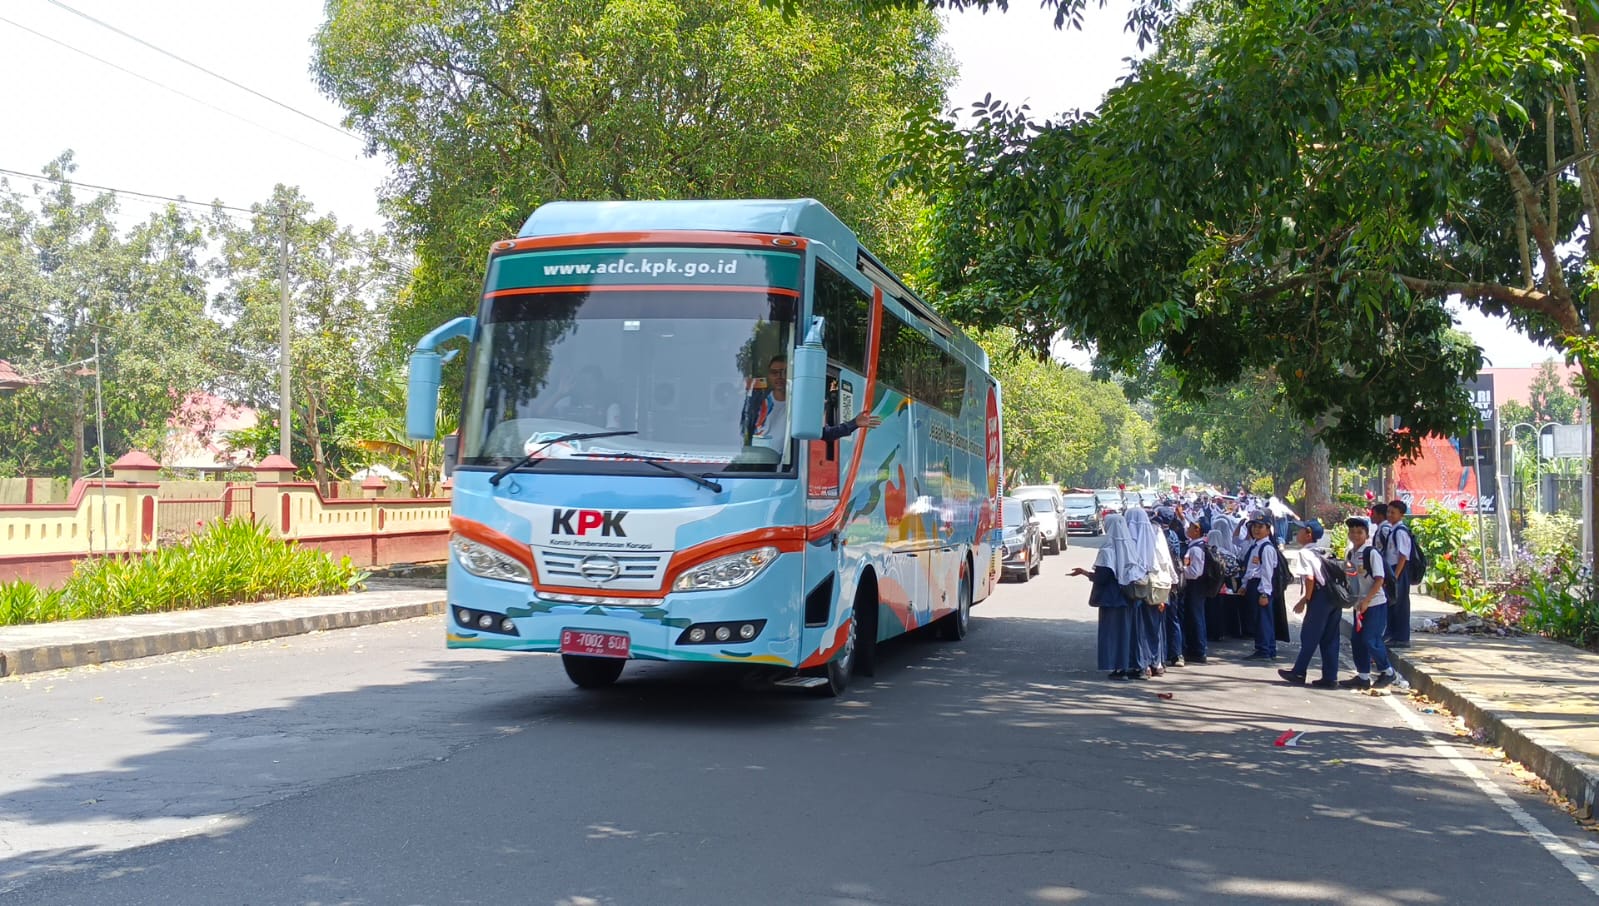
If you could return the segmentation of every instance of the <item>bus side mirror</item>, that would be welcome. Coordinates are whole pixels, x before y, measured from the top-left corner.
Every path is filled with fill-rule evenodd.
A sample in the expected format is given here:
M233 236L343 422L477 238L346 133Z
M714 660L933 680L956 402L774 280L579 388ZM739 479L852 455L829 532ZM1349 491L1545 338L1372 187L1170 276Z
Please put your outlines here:
M476 319L471 317L458 317L427 334L419 341L411 357L407 389L406 434L412 440L432 440L436 438L438 399L444 361L454 357L455 353L444 356L436 352L437 345L449 339L470 335L475 331Z
M437 414L439 391L442 378L443 357L435 352L416 351L411 355L407 394L406 430L409 438L415 440L434 440L437 434Z
M821 343L823 318L815 316L804 343L796 348L790 375L791 385L790 394L791 402L789 414L791 437L800 440L816 440L822 437L826 399L827 362L825 349Z

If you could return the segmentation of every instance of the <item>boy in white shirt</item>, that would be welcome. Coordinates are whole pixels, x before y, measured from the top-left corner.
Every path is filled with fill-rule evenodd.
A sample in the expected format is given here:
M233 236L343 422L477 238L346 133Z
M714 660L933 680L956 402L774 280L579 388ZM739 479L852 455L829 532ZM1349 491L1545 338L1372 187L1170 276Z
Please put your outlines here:
M1349 532L1350 552L1343 566L1355 598L1355 629L1351 637L1352 655L1357 675L1339 683L1340 687L1361 690L1384 687L1394 682L1395 674L1386 652L1384 638L1387 626L1388 610L1384 587L1385 568L1382 557L1371 544L1369 523L1360 518L1351 518L1345 522ZM1378 671L1374 680L1371 670L1374 663Z
M1312 519L1298 525L1296 539L1306 553L1304 558L1309 568L1304 595L1293 608L1295 612L1304 614L1301 630L1301 649L1292 668L1278 670L1279 675L1290 684L1305 685L1310 660L1319 651L1321 659L1321 678L1308 684L1317 688L1337 689L1337 670L1342 608L1328 589L1328 581L1322 556L1325 552L1321 545L1325 530L1319 520Z
M1247 522L1251 541L1247 551L1243 578L1245 608L1254 615L1255 651L1244 660L1275 660L1277 640L1275 610L1285 605L1276 598L1274 582L1276 571L1287 567L1282 562L1272 534L1272 527L1268 516L1258 511Z

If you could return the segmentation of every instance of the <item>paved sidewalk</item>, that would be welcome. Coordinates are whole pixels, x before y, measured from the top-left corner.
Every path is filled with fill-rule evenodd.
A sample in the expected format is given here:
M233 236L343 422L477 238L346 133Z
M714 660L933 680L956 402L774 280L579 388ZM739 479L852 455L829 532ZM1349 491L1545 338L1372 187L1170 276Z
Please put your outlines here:
M1523 764L1572 802L1582 817L1592 817L1599 808L1599 655L1536 637L1507 638L1413 631L1411 647L1390 652L1395 665L1419 692L1444 705L1511 758ZM1435 617L1460 611L1427 596L1412 595L1413 626L1423 617Z
M5 676L115 661L425 616L444 612L443 588L388 588L368 592L142 615L19 626L0 627L0 676Z

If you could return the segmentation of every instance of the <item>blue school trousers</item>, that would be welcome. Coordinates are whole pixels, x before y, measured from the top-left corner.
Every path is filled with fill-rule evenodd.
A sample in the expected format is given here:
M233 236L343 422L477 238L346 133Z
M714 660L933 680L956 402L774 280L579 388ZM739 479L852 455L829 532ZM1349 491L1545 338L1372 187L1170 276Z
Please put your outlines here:
M1342 608L1334 603L1335 599L1326 588L1317 587L1307 606L1301 629L1301 647L1291 672L1301 675L1306 675L1312 657L1319 651L1321 662L1321 679L1329 683L1336 680L1340 642L1340 628Z
M1254 613L1253 623L1255 630L1255 646L1254 653L1275 658L1277 636L1275 616L1275 606L1277 602L1269 589L1265 590L1269 600L1266 606L1260 606L1261 590L1259 579L1251 579L1246 587L1244 598L1245 606ZM1285 564L1279 563L1278 568L1286 568Z
M1391 669L1385 646L1384 638L1389 618L1387 603L1370 606L1361 617L1361 628L1351 633L1352 656L1356 672L1363 675L1370 674L1374 664L1378 673L1385 673Z

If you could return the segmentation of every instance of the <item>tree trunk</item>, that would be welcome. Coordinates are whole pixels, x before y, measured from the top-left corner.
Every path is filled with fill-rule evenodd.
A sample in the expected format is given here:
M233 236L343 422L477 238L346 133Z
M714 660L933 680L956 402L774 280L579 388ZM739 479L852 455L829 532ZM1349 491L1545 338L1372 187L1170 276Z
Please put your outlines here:
M1315 441L1306 462L1304 476L1306 493L1301 512L1307 518L1327 519L1334 513L1331 492L1331 469L1329 451L1320 441Z
M1599 489L1599 455L1593 455L1599 452L1599 419L1593 418L1593 413L1599 412L1599 377L1590 373L1589 368L1585 366L1581 371L1589 413L1589 423L1588 492L1589 498ZM1588 539L1588 549L1591 555L1599 556L1599 509L1591 499L1585 498L1583 508L1588 524L1584 526ZM1595 589L1590 579L1589 596L1593 596Z

